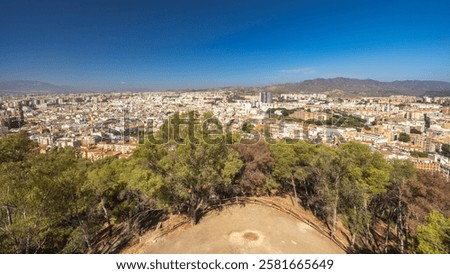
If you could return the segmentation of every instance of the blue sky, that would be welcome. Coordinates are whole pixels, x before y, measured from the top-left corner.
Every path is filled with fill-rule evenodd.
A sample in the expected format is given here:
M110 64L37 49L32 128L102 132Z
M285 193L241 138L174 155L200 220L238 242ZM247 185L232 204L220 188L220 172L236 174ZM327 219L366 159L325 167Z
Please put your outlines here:
M0 80L24 79L37 80L80 88L99 89L124 89L133 88L166 89L211 87L243 85L247 86L300 81L307 79L337 77L368 78L385 81L412 79L426 79L450 81L450 1L319 0L289 1L254 0L226 1L207 0L123 1L114 0L96 1L46 1L0 0Z

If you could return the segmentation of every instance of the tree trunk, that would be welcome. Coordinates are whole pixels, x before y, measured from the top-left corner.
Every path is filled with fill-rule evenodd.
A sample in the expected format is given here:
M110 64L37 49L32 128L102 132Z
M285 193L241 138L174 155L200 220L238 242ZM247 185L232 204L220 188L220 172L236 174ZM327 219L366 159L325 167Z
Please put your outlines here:
M384 247L384 251L387 255L388 251L388 245L389 241L390 231L391 224L390 219L388 219L388 223L386 231L385 242Z
M335 197L333 207L333 215L332 234L334 237L334 234L336 230L337 214L337 210L339 198L339 186L340 176L338 175L335 180L334 184L335 190Z
M291 183L293 187L294 196L296 205L297 207L298 201L296 186L295 181L292 175L291 176Z
M197 224L197 216L198 210L196 208L192 208L191 213L191 223L193 226Z
M400 243L400 253L403 254L404 252L404 242L403 233L402 214L402 207L401 203L402 195L402 188L401 190L402 185L402 183L399 187L398 207L397 210L397 222L398 236Z
M88 228L85 226L83 221L78 218L79 221L78 221L83 234L83 237L88 249L87 253L91 253L92 251L92 247L90 239L90 235L88 231Z
M191 212L191 224L194 225L198 224L199 219L199 215L202 211L203 210L204 202L203 201L199 201L195 207L192 207Z
M29 233L31 232L28 232L26 241L25 254L29 254L30 241L30 237Z
M335 198L334 204L333 206L332 229L332 234L333 236L336 230L337 216L338 197L338 196L336 193Z
M368 202L366 197L364 197L363 200L363 207L365 212L369 211L367 210L368 206ZM370 231L371 226L370 223L371 220L370 219L368 219L366 225L366 229L369 233ZM356 205L354 208L354 209L356 213ZM372 222L373 220L372 218L372 220Z
M190 205L189 209L189 213L191 220L191 224L195 226L198 222L200 210L201 211L205 205L207 205L208 197L202 197L198 195L193 191L195 189L192 189L191 192Z
M307 209L311 210L309 209L311 209L310 206L310 200L309 202L310 196L309 192L308 187L309 189L308 184L305 179L305 181L304 181L305 189L306 198L305 200Z
M355 242L356 238L356 234L354 233L352 233L351 238L351 246L353 249Z
M8 226L11 226L12 224L12 218L9 206L5 206L7 216L8 222Z
M404 252L404 242L403 235L401 232L400 239L400 253L403 254Z
M107 222L108 226L108 230L109 236L112 236L112 227L109 215L107 210L104 204L104 200L102 198L102 209L104 213L104 216Z
M197 214L197 209L198 201L197 197L195 193L195 188L191 186L190 189L190 199L189 210L188 214L191 220L192 227L193 226L197 224L196 216Z

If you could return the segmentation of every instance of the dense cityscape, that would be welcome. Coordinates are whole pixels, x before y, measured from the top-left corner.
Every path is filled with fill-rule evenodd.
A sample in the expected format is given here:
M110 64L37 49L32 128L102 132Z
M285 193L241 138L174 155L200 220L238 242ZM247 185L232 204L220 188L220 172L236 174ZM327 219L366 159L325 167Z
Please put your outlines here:
M338 98L319 93L312 94L302 93L273 95L269 92L245 91L230 88L195 91L134 93L132 92L112 93L0 96L0 135L21 131L27 132L30 138L39 144L39 153L45 153L55 147L75 147L82 157L93 161L107 157L125 158L130 157L141 141L139 137L158 128L173 114L195 111L202 115L210 111L223 125L228 124L227 130L253 138L260 133L272 139L306 140L319 144L335 146L342 142L357 141L368 145L375 151L381 152L387 159L410 159L418 169L428 170L441 173L448 177L450 170L449 156L450 152L450 116L449 97L427 97L402 96L343 98Z

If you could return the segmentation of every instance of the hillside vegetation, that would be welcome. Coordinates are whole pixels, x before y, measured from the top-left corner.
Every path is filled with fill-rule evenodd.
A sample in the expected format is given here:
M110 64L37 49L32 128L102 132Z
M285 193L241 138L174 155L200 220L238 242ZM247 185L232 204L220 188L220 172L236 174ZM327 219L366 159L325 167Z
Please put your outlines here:
M92 163L78 157L76 151L69 149L57 149L47 154L36 154L35 145L24 133L0 138L0 253L76 253L117 252L120 244L115 243L117 236L124 241L153 227L168 214L181 214L189 217L193 225L200 221L203 213L226 198L241 196L269 196L290 194L328 226L331 234L336 233L337 223L340 219L350 232L349 238L353 252L449 253L449 241L450 186L440 175L417 172L409 161L387 162L382 155L359 143L347 143L335 148L303 142L287 143L283 141L268 144L262 140L252 144L245 144L226 134L216 134L212 140L198 129L190 133L184 130L177 134L173 123L166 122L158 133L141 145L129 159L106 159ZM103 248L106 244L117 248Z

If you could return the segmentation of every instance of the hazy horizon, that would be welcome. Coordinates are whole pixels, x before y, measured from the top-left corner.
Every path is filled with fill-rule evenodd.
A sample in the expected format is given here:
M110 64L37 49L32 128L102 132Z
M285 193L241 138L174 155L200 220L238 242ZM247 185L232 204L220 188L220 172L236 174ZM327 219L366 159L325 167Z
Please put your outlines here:
M413 79L404 79L389 81L384 81L376 79L370 78L362 79L339 76L331 78L324 78L320 77L316 78L306 79L300 81L271 83L258 85L238 85L218 86L186 87L166 88L142 87L120 87L115 88L99 87L98 88L92 87L75 87L68 85L60 84L62 85L54 85L56 84L33 79L28 80L26 79L0 79L0 83L3 82L19 82L21 81L38 82L45 84L53 85L56 87L64 88L68 91L77 92L105 92L148 91L153 92L172 91L213 89L230 88L263 88L273 86L289 84L298 84L307 81L325 80L342 79L362 81L374 81L382 83L391 83L409 81L437 82L441 82L450 83L450 81L445 81L430 79L423 80Z

